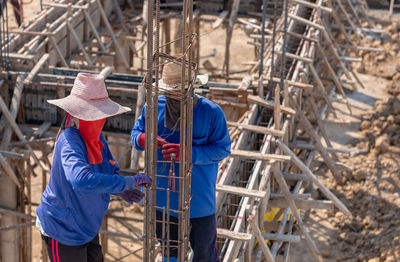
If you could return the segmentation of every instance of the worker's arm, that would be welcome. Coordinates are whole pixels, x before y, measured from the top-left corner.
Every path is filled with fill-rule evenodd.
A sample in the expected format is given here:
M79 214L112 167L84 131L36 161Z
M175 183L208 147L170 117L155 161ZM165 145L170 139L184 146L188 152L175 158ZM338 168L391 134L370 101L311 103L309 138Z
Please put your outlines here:
M134 126L131 131L131 139L132 143L137 150L143 151L144 149L139 143L139 136L143 133L145 132L145 111L146 105L145 105L142 110L142 112Z
M90 193L111 193L116 194L124 191L127 184L127 179L123 176L116 174L109 174L95 173L91 170L88 162L85 157L85 152L82 147L82 146L77 143L73 143L65 139L61 149L61 160L67 180L72 186L74 190Z
M231 142L229 133L224 113L220 107L219 107L213 111L211 124L209 128L210 132L209 136L207 140L208 144L205 145L195 146L192 147L192 160L193 164L198 165L206 165L216 163L222 160L227 157L230 153L231 146Z

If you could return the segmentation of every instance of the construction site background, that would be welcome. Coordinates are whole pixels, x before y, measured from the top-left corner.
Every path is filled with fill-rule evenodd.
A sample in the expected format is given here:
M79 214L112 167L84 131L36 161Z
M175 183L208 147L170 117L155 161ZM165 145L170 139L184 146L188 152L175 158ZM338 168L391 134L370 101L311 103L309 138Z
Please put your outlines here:
M339 112L339 119L350 121L350 125L332 125L327 129L334 146L340 148L358 148L366 152L356 156L340 155L340 161L352 168L345 176L346 181L342 186L337 183L321 159L312 166L324 183L338 197L343 196L344 202L354 215L349 219L340 212L320 210L306 211L304 218L305 222L323 255L325 261L400 261L400 108L400 16L396 11L390 24L387 20L388 1L370 0L371 15L375 16L386 33L381 37L371 36L362 40L363 46L386 49L383 53L373 54L365 52L362 63L354 63L354 67L366 88L347 95L353 107L353 116ZM225 31L217 30L202 37L201 54L212 54L216 52L216 56L200 59L201 63L207 59L218 68L222 68ZM231 59L231 70L241 70L241 61L254 60L254 55L241 37L246 35L240 26L235 26L231 50L234 54ZM292 261L311 261L313 256L304 242L292 245L291 255L297 259ZM31 19L40 9L40 1L34 0L24 6L24 21ZM41 246L39 232L34 229L33 236L33 261L40 261L40 250ZM33 202L39 202L41 193L40 178L32 179L32 188ZM136 204L132 207L125 207L119 215L135 212L137 220L143 219L143 208ZM118 245L109 242L109 252L118 257L123 253ZM8 8L11 28L16 28L12 8ZM344 103L334 103L334 107L340 112L344 112L346 107ZM141 261L141 252L137 252L135 259L129 258L125 261ZM133 248L141 245L129 240L127 244ZM137 228L142 229L142 222L137 222ZM317 189L314 194L322 194ZM203 28L205 32L211 28ZM110 229L115 225L109 225Z

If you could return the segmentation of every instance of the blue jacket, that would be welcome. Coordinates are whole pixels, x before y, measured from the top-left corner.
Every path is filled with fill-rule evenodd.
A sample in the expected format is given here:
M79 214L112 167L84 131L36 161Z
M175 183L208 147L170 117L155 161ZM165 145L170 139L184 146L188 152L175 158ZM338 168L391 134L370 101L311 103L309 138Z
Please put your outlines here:
M114 161L107 144L101 133L100 140L104 145L102 152L103 162L97 165L90 165L89 162L85 143L78 129L74 128L67 128L60 136L56 143L54 153L50 179L48 184L41 198L41 202L36 211L43 229L46 234L63 244L73 246L82 245L91 241L98 233L101 226L103 217L107 210L110 199L110 193L119 193L123 191L126 185L125 177L119 175L119 166Z
M227 157L230 153L231 142L224 113L220 107L206 98L200 98L195 106L193 110L193 134L192 161L193 165L191 183L191 194L190 217L194 218L208 216L216 213L216 185L218 166L218 162ZM170 143L179 143L179 131L175 132L164 127L165 96L160 96L158 106L158 135ZM146 105L131 132L131 139L135 147L139 150L144 150L138 143L138 138L141 133L145 132L145 121ZM167 194L165 190L157 190L156 201L158 207L166 207L167 203ZM170 200L170 209L177 210L179 206L178 193L171 193ZM169 176L170 164L167 164L164 171L162 162L157 164L157 175ZM157 177L157 187L162 188L168 188L168 177ZM160 148L158 151L158 160L164 160ZM176 164L175 169L176 176L179 176L179 164ZM176 190L179 190L179 180L176 178ZM175 212L170 214L174 216L178 216Z

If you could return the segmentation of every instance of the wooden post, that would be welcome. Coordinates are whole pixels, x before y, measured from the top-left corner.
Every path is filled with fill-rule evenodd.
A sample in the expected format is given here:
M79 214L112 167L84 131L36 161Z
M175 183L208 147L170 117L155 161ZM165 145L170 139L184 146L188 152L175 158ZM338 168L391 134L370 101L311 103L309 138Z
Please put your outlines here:
M80 38L79 37L75 31L71 23L70 22L71 17L70 19L68 19L66 23L70 33L71 33L80 50L81 50L85 59L89 66L93 65L93 63L90 58L81 42Z
M280 119L281 115L280 108L280 89L278 85L275 88L275 93L274 102L275 106L274 111L274 128L278 130L280 130Z
M317 83L317 85L323 96L329 108L331 109L335 116L337 118L334 107L333 106L330 100L326 90L315 68L312 64L308 64L308 66L313 76L313 77Z
M101 40L100 36L99 35L92 19L87 10L88 9L84 9L83 11L86 19L91 29L91 30L95 37L99 45L101 50L104 52L106 52L106 48L105 47Z
M305 236L307 245L309 246L317 261L318 261L322 262L323 260L322 256L316 245L309 234L309 233L304 224L302 218L299 213L295 203L291 195L290 190L280 170L279 165L278 163L273 163L273 168L275 176L275 178L277 181L281 189L285 196L286 200L290 207L292 211L293 216L296 218L298 226L299 226Z
M348 216L352 216L351 212L350 212L344 204L325 186L312 172L296 155L293 151L292 151L284 144L280 141L276 139L276 142L280 148L285 154L290 156L291 157L291 161L317 186L325 196L333 202L344 214Z
M319 113L318 107L317 106L312 95L308 93L307 95L309 99L308 99L311 105L312 110L315 118L320 129L320 131L328 147L332 147L332 145L326 132L324 123L323 123ZM335 152L331 152L331 154L334 160L338 162L338 158Z
M72 54L71 37L70 31L68 26L66 29L66 58L70 59ZM71 18L72 14L72 3L68 3L67 11L67 15L65 19L65 23L67 23L70 16Z
M316 45L318 50L322 57L324 62L327 67L328 71L333 79L336 86L339 90L345 102L350 113L351 115L352 111L351 108L347 99L347 97L341 84L328 60L326 55L319 42L316 42Z
M317 149L320 153L321 156L324 160L329 169L332 171L333 175L338 182L339 183L343 183L341 174L339 172L334 163L330 158L326 150L322 145L319 138L318 134L316 134L311 124L300 107L293 98L289 96L291 104L295 107L296 110L299 117L299 120L302 125L307 133L310 137L313 143Z
M228 26L226 32L225 53L225 55L223 67L223 73L225 76L227 82L229 81L230 63L230 46L233 30L234 25L236 22L238 12L240 3L240 0L233 0Z
M111 36L116 50L119 54L121 57L123 64L124 62L125 67L129 68L129 63L126 57L125 58L125 54L122 50L118 42L114 32L108 20L108 18L106 14L100 1L101 0L96 0L97 5L99 9L101 16L105 25Z
M275 260L273 257L271 252L265 242L265 240L262 235L261 232L256 223L254 220L254 216L250 216L248 219L248 221L250 224L252 230L261 248L265 258L268 262L275 262Z
M166 54L171 54L171 42L170 44L171 38L171 23L170 18L166 18L163 22L163 31L165 43L164 42L165 46L164 49Z

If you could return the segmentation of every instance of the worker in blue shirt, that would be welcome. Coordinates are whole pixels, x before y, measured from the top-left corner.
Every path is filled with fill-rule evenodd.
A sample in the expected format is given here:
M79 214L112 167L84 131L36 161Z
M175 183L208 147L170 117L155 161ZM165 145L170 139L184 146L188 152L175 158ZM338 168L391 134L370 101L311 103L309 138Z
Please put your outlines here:
M211 262L220 261L216 250L216 186L218 163L229 155L231 143L224 112L218 105L205 98L195 95L194 99L193 118L192 160L193 164L191 182L190 222L191 226L190 237L191 247L194 251L193 262L207 261ZM179 101L160 95L158 102L158 148L157 159L162 161L171 160L171 154L175 154L177 163L180 158L180 140L179 129L180 105ZM173 91L181 92L181 66L174 63L166 63L163 69L162 78L159 82L159 87ZM131 139L134 146L139 150L145 150L145 123L146 105L131 132ZM179 210L178 192L171 192L170 199L170 240L173 246L178 237L178 214L172 210ZM167 190L157 190L156 194L157 214L156 232L159 240L168 238L162 235L163 229L162 220L163 214L160 208L167 207ZM170 164L163 167L163 163L158 163L157 168L157 188L170 188L169 178ZM170 247L169 253L169 262L177 261L177 247ZM175 164L176 176L179 176L179 164ZM175 191L179 190L177 181ZM164 262L168 259L164 256ZM167 250L163 254L168 254Z
M135 187L151 186L151 178L143 174L126 177L119 175L119 166L115 161L101 132L107 117L127 112L129 108L121 106L109 99L102 75L79 73L76 79L70 95L61 99L47 101L56 105L68 112L66 120L61 126L66 128L58 136L55 146L50 178L48 185L42 195L40 204L37 209L37 218L36 225L39 229L46 245L50 261L55 262L100 262L104 261L98 235L102 222L110 201L110 194L118 195L130 204L140 201L143 197L143 193Z

